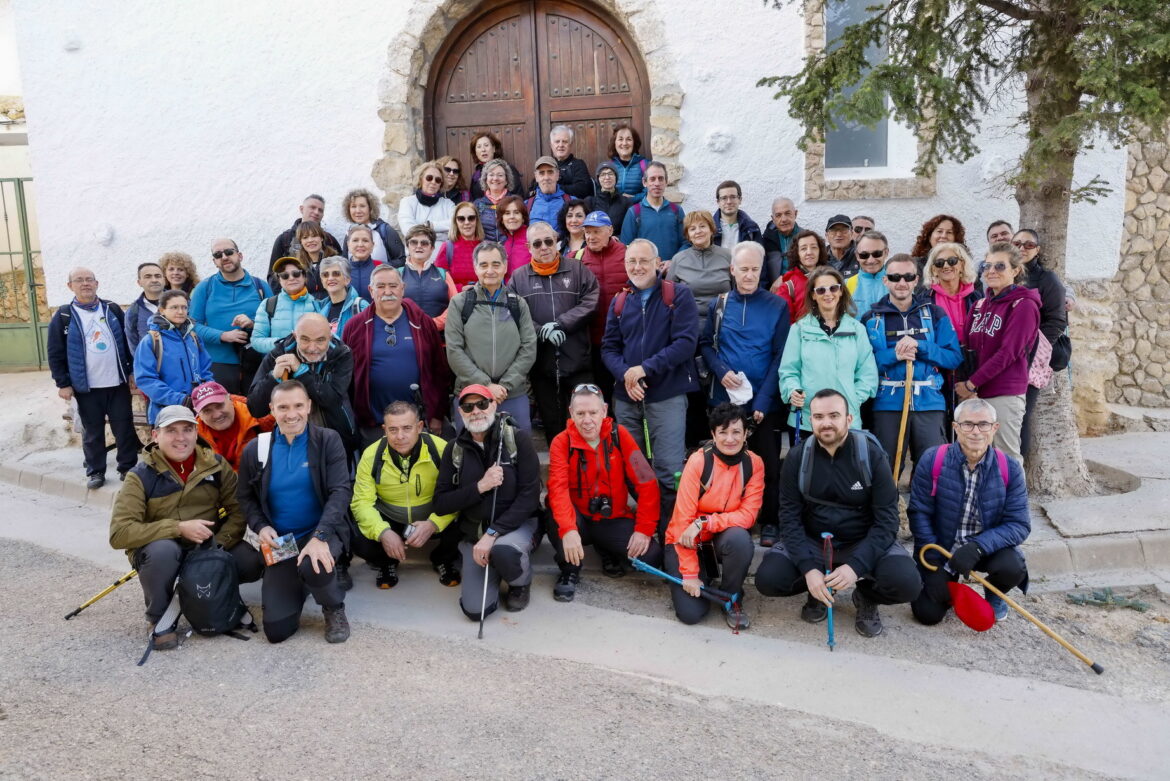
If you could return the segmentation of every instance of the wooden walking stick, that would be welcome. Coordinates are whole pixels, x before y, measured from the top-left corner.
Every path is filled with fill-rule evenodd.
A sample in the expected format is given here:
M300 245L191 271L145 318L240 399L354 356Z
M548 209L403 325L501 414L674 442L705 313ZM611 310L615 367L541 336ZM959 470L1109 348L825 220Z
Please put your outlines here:
M913 359L905 360L906 369L903 405L898 437L893 474L896 484L899 478L905 442L905 435L911 401L911 395L913 387Z
M983 577L972 571L969 577L984 586L987 590L1003 599L1008 605L1034 624L1050 637L1088 666L1098 675L1103 673L1104 669L1101 665L1094 662L1016 602L986 581ZM930 571L937 571L938 566L931 564L926 560L925 553L931 550L939 552L949 559L952 554L940 546L932 543L924 546L919 553L919 558L922 564Z

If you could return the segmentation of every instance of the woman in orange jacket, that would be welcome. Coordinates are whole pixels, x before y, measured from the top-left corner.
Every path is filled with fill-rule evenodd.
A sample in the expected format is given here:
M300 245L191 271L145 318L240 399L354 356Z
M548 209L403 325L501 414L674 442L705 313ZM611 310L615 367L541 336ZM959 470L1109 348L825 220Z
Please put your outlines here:
M754 553L754 546L749 532L762 505L764 478L763 461L747 449L747 413L739 406L723 402L708 413L712 441L691 455L683 470L673 514L666 532L665 565L668 573L682 578L682 586L671 585L673 605L678 619L687 624L697 623L708 613L710 603L699 596L702 585L714 580L718 567L714 558L721 560L723 573L718 588L732 594L740 594ZM747 629L750 623L743 611L740 597L726 612L728 625L737 630ZM700 551L715 554L700 556Z

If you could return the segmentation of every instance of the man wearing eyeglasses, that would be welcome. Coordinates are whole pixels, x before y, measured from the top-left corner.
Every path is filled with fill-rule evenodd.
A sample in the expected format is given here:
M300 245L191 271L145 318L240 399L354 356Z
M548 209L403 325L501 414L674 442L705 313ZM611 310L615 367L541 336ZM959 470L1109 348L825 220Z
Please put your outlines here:
M855 244L853 238L852 221L847 215L839 214L830 218L827 223L825 236L829 252L828 263L848 279L858 272L858 264L855 254Z
M315 194L309 194L298 208L299 215L290 228L280 234L275 241L273 245L270 259L269 268L281 257L288 256L295 256L301 247L296 238L297 230L303 221L314 222L323 225L323 219L325 208L325 201L322 196ZM343 254L336 238L325 230L325 243L329 246L338 254Z
M589 324L594 315L599 295L598 279L579 260L562 257L558 251L556 231L547 223L535 223L528 228L527 237L531 254L530 263L514 271L508 287L527 302L537 341L536 359L530 374L532 390L549 442L565 428L569 391L578 384L590 381L590 355Z
M243 267L243 254L233 239L221 238L212 243L211 256L219 272L198 283L191 293L189 317L195 324L196 333L210 356L212 375L229 393L244 394L252 376L242 377L241 359L250 341L258 305L273 294L266 281L252 276Z
M762 234L758 224L745 212L739 208L742 201L742 190L737 182L730 180L721 183L717 188L716 195L718 208L715 232L712 240L713 244L730 250L740 242L749 241L760 241Z
M926 555L939 569L931 573L919 564L924 583L922 592L911 604L913 614L923 625L939 624L952 604L947 583L976 570L987 573L987 581L1004 593L1017 586L1026 592L1028 576L1025 559L1018 548L1031 533L1026 483L1021 464L991 445L999 426L995 408L985 400L974 398L961 402L955 409L954 429L959 443L928 450L915 468L908 511L916 552L928 544L936 544L952 552L949 561L935 551ZM1008 606L1001 598L985 590L985 594L998 621L1008 617Z
M875 230L876 224L872 217L859 215L852 218L852 229L855 237L860 238L865 232Z
M899 461L896 454L906 393L910 393L910 405L906 422L904 442L916 466L926 449L945 443L946 404L942 371L954 369L962 362L962 353L953 325L943 309L931 301L928 295L914 296L919 278L917 263L908 254L898 254L887 260L883 284L889 293L877 301L862 320L873 349L879 375L878 391L873 403L873 432L892 462ZM912 374L907 377L907 361L911 362Z

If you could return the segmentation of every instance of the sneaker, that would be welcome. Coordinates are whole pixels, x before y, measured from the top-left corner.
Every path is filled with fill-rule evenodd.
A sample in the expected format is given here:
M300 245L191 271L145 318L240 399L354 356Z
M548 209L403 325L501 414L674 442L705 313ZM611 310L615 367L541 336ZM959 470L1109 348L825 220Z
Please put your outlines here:
M759 543L762 547L771 548L778 541L779 535L779 530L777 525L771 524L766 524L761 527L759 539Z
M344 604L340 604L335 607L327 607L323 608L325 623L324 637L327 642L333 644L346 642L350 635L350 627L346 616Z
M985 598L992 608L994 612L996 623L1003 621L1009 616L1010 612L1009 606L1005 600L991 592L985 588L984 593Z
M396 564L392 562L380 567L378 575L376 579L376 584L379 589L389 589L397 585L399 581Z
M505 608L510 612L518 612L523 610L528 606L530 599L530 585L522 586L510 586L505 598Z
M460 586L461 582L461 573L457 567L451 563L442 563L438 564L434 564L432 568L438 575L438 579L443 586L450 587Z
M827 606L810 595L801 609L800 615L803 620L809 623L815 624L826 620L827 616Z
M882 633L883 629L877 605L872 602L863 595L860 590L855 588L852 595L852 601L857 611L855 622L856 631L864 637L876 637Z
M349 565L336 565L336 575L338 583L343 591L350 591L353 587L353 580L349 570Z
M625 575L626 571L621 560L613 558L609 554L601 553L602 573L611 578L619 578Z
M105 476L96 474L88 476L87 487L90 490L95 490L101 488L105 483Z
M179 646L178 635L174 628L160 634L152 634L151 642L153 651L173 650Z
M553 593L555 601L570 602L574 599L577 586L580 580L580 575L578 571L562 571L554 587Z
M737 602L730 606L726 605L724 606L726 622L731 629L737 631L747 630L750 626L750 620L746 613L744 612L742 602Z

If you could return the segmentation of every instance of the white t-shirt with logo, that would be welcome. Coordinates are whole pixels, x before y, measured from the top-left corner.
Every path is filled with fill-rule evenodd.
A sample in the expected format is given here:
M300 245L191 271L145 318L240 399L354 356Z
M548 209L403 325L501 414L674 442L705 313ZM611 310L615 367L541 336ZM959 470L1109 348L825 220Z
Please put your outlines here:
M118 364L118 356L111 331L107 323L108 310L106 306L100 305L93 312L77 306L71 307L76 327L81 328L85 345L85 357L88 386L92 389L114 387L123 383Z

